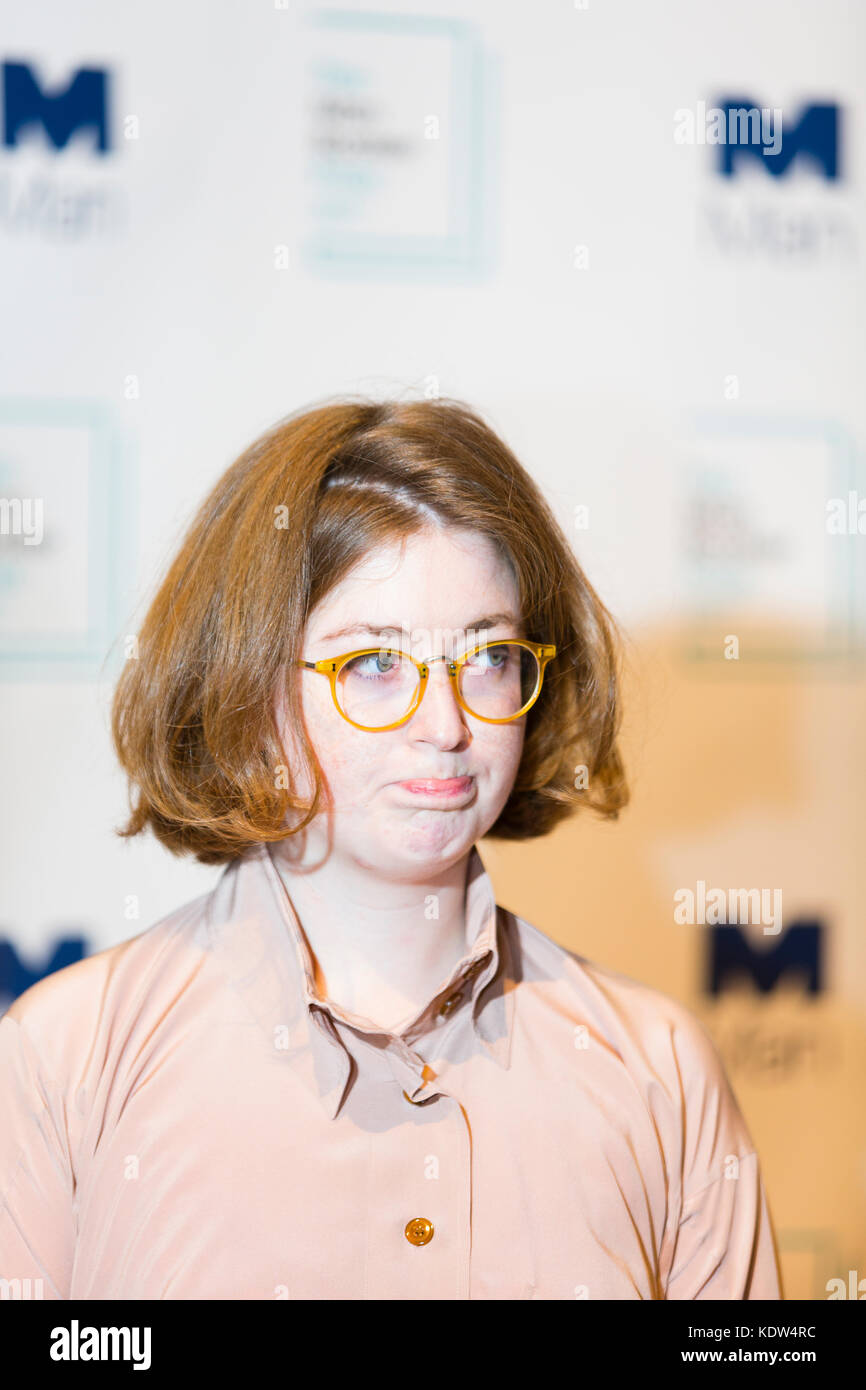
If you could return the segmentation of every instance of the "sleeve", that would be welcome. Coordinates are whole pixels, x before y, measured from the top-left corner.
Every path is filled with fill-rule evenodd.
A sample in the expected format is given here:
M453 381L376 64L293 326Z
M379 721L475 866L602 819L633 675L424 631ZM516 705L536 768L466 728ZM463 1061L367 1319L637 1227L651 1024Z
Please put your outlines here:
M682 1300L780 1300L784 1298L776 1242L756 1148L717 1049L705 1027L691 1012L679 1007L674 1018L671 1041L678 1079L681 1196L665 1297Z
M7 1012L0 1020L0 1297L18 1299L68 1299L74 1250L74 1178L71 1166L64 1101L59 1088L45 1073L25 1026Z
M783 1296L775 1239L756 1151L742 1156L730 1156L726 1171L683 1201L673 1264L665 1298L673 1300L781 1300Z

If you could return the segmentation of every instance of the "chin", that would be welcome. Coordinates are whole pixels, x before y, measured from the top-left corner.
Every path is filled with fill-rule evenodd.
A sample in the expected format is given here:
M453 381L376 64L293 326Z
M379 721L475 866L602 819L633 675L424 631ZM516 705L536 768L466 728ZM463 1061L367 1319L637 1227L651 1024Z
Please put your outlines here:
M472 832L452 833L448 835L434 833L429 836L415 836L401 846L404 856L416 862L424 860L440 865L453 863L467 853L471 848L477 838Z
M411 824L403 823L393 827L376 851L376 860L387 873L388 868L410 867L417 869L428 866L430 870L439 870L453 863L470 850L476 838L474 818L455 825L454 818L439 812L422 812L415 815Z

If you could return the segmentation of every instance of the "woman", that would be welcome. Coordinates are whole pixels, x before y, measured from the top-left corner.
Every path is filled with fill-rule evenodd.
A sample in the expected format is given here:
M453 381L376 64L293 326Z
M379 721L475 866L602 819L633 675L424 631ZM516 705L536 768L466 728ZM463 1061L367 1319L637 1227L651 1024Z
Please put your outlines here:
M11 1120L0 1139L0 1277L43 1279L44 1297L262 1299L775 1299L781 1296L773 1233L754 1146L708 1034L680 1003L565 950L529 923L498 907L475 843L485 835L521 839L544 834L583 805L615 817L627 796L617 744L617 686L612 624L534 483L481 417L458 402L373 403L348 399L289 417L251 446L215 485L156 594L115 695L112 733L134 793L126 836L150 829L169 850L225 867L214 888L134 938L51 975L22 994L0 1023L0 1100Z

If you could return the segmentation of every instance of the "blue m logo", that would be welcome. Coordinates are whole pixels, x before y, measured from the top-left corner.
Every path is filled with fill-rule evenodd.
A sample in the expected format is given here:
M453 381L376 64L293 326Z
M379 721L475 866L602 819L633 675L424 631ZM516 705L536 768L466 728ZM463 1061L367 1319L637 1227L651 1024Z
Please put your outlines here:
M738 926L715 925L709 938L705 988L707 993L717 996L730 984L747 980L762 993L770 993L784 976L795 976L809 994L816 995L823 991L823 977L822 924L817 921L797 921L790 924L773 948L756 947L740 930Z
M795 160L807 160L827 181L840 179L840 135L841 119L838 105L830 103L816 103L803 106L796 124L784 118L781 145L778 153L767 152L757 143L747 140L730 140L717 146L718 172L725 177L735 177L739 165L745 161L755 160L763 170L775 177L785 176ZM745 118L745 113L756 110L755 103L747 98L727 98L716 103L724 113L726 127L737 129L738 118Z
M95 137L95 150L101 154L108 153L110 146L107 116L108 73L103 69L81 68L75 72L66 86L52 92L44 91L29 64L18 62L3 62L2 67L3 91L3 145L11 149L22 143L22 134L34 126L41 128L56 150L64 148L73 134L82 129L93 130Z

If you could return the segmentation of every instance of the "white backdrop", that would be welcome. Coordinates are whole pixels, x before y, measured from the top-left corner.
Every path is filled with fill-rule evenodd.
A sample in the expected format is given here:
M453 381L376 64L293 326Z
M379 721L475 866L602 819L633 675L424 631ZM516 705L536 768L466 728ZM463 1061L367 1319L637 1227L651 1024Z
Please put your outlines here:
M785 676L805 692L862 681L865 536L827 532L827 501L864 495L864 48L866 7L843 0L732 0L721 9L707 0L414 3L340 6L155 0L146 7L3 2L4 143L0 148L0 251L3 329L0 386L0 497L44 500L44 537L30 546L11 523L0 539L0 647L3 793L1 939L38 975L59 939L83 936L90 951L122 940L214 883L218 870L174 859L153 842L125 844L111 834L125 810L125 788L110 751L106 716L123 643L203 493L245 445L283 414L337 392L458 395L482 410L546 490L600 594L635 637L676 628L679 671L695 694L721 678L721 635L749 627L752 677ZM778 178L740 150L733 177L722 176L718 146L676 142L677 115L729 99L780 110L793 158ZM866 1014L863 949L852 884L840 898L831 876L820 890L834 908L834 989ZM94 128L73 128L94 89L75 106L69 84L82 69L104 76L105 151ZM805 108L831 106L836 143L811 139ZM862 727L840 751L862 775ZM838 827L852 856L863 824ZM834 148L837 176L821 160Z

